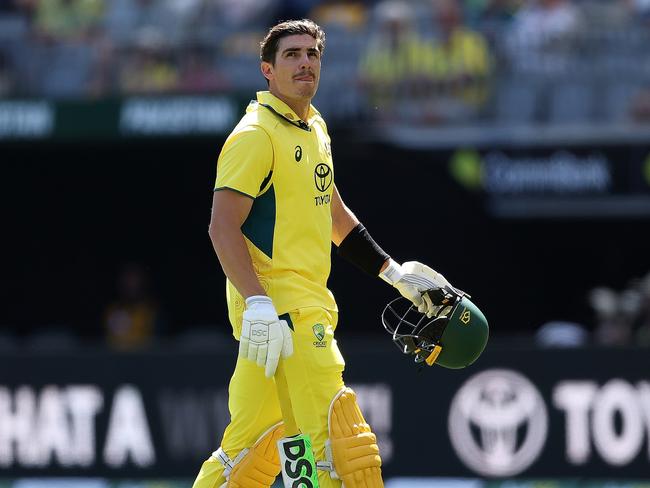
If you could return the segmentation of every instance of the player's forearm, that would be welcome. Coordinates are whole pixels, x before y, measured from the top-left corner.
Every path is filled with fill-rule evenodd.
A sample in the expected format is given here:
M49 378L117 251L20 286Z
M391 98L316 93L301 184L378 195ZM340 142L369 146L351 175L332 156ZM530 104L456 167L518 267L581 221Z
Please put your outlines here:
M250 255L243 236L239 228L233 228L227 225L211 225L209 233L215 251L224 272L228 278L243 297L247 298L254 295L266 295L265 291L261 285L253 267Z
M338 254L370 274L376 276L385 270L389 263L389 256L375 243L359 220L343 201L335 186L332 201L332 240L338 248Z
M344 239L359 223L359 221L349 209L345 209L349 211L342 214L339 219L333 221L332 240L337 247Z
M350 209L345 205L340 196L337 187L334 188L331 211L332 213L332 240L336 246L339 246L340 244L350 232L360 223L358 219Z

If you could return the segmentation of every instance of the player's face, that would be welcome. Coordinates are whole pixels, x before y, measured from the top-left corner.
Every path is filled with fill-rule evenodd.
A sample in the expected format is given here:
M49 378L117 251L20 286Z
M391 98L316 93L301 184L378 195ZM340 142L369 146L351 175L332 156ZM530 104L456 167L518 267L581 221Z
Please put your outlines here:
M262 62L262 70L265 76L269 81L269 91L284 101L293 101L310 102L317 90L320 76L321 58L317 45L317 41L311 36L307 34L282 37L279 42L274 64Z

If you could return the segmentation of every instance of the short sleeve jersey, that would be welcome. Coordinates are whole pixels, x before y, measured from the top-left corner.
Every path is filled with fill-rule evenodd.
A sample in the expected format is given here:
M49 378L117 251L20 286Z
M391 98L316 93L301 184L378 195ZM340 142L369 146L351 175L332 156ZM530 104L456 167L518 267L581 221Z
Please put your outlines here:
M215 191L226 190L236 191L253 199L252 207L242 229L255 271L264 289L272 299L279 314L306 307L318 307L336 311L336 303L327 285L331 264L332 219L330 206L334 185L330 139L323 117L311 106L307 123L302 121L289 106L268 92L257 92L257 100L251 101L244 116L226 140L218 159ZM235 337L239 337L245 301L228 279L227 286L227 299L230 319Z

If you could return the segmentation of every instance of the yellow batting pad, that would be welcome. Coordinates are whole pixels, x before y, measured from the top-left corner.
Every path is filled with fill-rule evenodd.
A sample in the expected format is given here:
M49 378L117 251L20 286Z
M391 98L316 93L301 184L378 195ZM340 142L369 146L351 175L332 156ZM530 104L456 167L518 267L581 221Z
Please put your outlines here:
M330 408L329 430L333 465L336 474L343 482L344 488L383 488L383 483L381 475L381 460L375 436L366 422L358 406L355 393L351 388L345 388L335 397Z
M284 437L284 425L281 423L266 431L242 459L236 463L231 472L227 484L227 488L269 488L274 482L280 471L279 455L277 449L277 441Z

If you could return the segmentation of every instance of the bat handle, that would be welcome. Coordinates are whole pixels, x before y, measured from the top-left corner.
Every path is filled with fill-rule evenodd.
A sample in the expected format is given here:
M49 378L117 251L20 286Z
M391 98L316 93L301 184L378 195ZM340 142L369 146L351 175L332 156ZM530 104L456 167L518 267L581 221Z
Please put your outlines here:
M290 437L300 433L297 424L295 420L287 383L284 367L284 361L281 357L275 375L275 382L284 424L285 428L285 437Z

